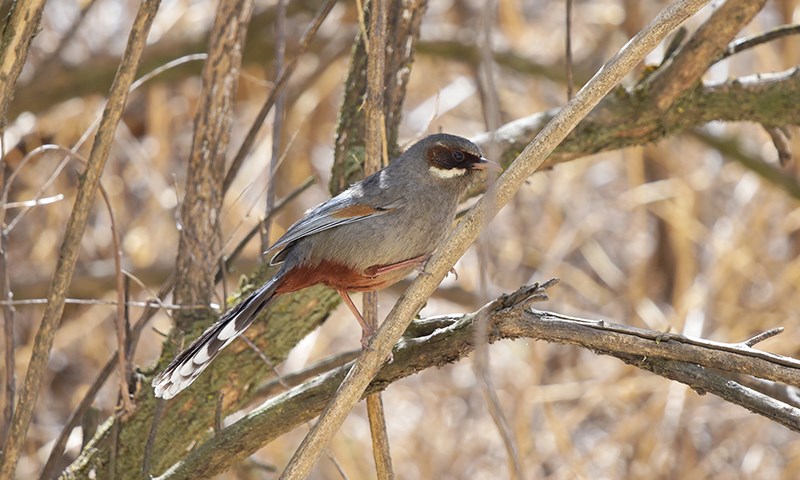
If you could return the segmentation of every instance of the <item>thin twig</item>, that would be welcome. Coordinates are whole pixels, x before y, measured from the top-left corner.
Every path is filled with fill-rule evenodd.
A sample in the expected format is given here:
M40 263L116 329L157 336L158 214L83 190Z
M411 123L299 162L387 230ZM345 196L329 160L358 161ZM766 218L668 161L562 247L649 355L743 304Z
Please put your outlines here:
M567 101L571 100L574 89L573 66L572 43L572 10L573 4L572 0L566 0L565 25L565 61L566 77Z
M38 201L55 181L63 169L69 162L69 158L64 158L59 164L45 183L41 186L28 205L24 205L19 213L7 226L2 226L7 233L17 224ZM207 54L193 54L181 57L162 65L141 77L131 85L129 92L134 91L148 81L166 71L189 62L207 59ZM10 185L28 162L40 153L51 150L60 150L65 147L58 145L42 145L25 155L11 175L8 184ZM83 133L79 139L70 150L70 155L76 153L79 149L90 137L100 123L103 116L99 115ZM0 213L0 225L4 224L5 208ZM3 194L3 203L6 203L9 189L4 189Z
M365 47L367 54L367 78L365 112L366 125L364 170L365 176L371 175L383 167L384 152L387 152L385 129L385 82L387 29L388 0L371 0L367 6L369 10L369 34L363 37ZM367 397L366 402L377 478L381 480L394 479L392 465L390 447L382 398L379 393ZM364 292L363 297L363 316L366 324L374 331L378 324L378 292ZM359 10L359 24L364 28L364 10Z
M720 56L715 60L717 62L748 49L753 48L757 46L783 37L800 34L800 24L790 24L779 26L767 31L742 38L731 42Z
M0 426L0 441L5 442L13 416L16 393L15 364L15 334L14 329L15 311L12 305L7 303L3 307L4 357L5 365L2 426ZM13 298L10 288L10 278L8 264L8 236L4 231L0 231L0 298L8 302ZM3 176L4 165L0 164L0 176Z
M792 160L791 143L788 136L784 130L779 127L769 126L764 126L764 128L770 137L777 152L780 165L785 166Z
M272 370L275 375L278 382L288 389L288 384L284 383L282 377L278 371L275 365L264 352L247 337L243 335L239 337L243 342L247 344L250 349L254 351L261 360Z
M509 477L521 480L526 478L516 439L499 402L489 370L489 353L487 341L488 333L488 316L479 316L475 330L476 354L474 358L473 367L490 414L505 448L510 472ZM497 7L497 1L485 2L482 18L482 34L479 38L482 56L480 71L481 89L485 94L481 96L486 132L494 132L500 127L501 119L500 102L497 91L494 63L492 55L492 32L495 22ZM477 245L480 268L479 284L481 299L488 300L488 237L482 234L478 240ZM484 148L484 154L494 159L498 153L497 141L492 137ZM490 185L496 178L490 174L489 181Z
M358 355L359 351L353 350L331 356L316 363L312 364L297 372L278 377L257 388L254 398L263 398L271 396L294 387L306 381L347 363L355 359Z
M753 347L758 343L778 335L784 332L784 327L777 327L761 333L752 337L744 342L742 343L749 347Z
M654 107L660 111L666 111L678 97L686 92L689 85L694 85L740 30L763 8L767 0L728 0L713 12L709 18L665 65L648 78L647 82L649 89L653 94L650 101Z
M244 139L226 174L223 184L223 191L227 191L242 164L252 148L258 133L279 94L284 88L299 62L300 58L306 53L319 28L335 4L337 0L327 0L320 8L311 23L304 32L300 39L297 52L278 78Z
M122 268L122 252L119 231L109 195L101 182L98 186L106 205L110 220L115 271L117 302L115 320L118 354L119 370L119 393L123 418L133 410L133 405L128 385L132 375L132 370L127 347L129 341L125 318L126 303L125 298L125 279Z
M163 413L166 402L167 401L158 397L155 401L155 405L151 424L145 444L141 470L142 476L146 479L150 479L151 463L155 441L159 424Z
M273 119L271 156L269 166L268 187L266 197L265 215L268 216L273 208L275 200L275 176L277 171L278 161L281 154L281 137L285 104L285 91L281 90L278 94L275 101ZM286 38L285 28L286 18L286 0L278 0L276 6L275 29L275 78L279 78L282 73L285 54ZM269 246L269 234L272 222L264 219L261 239L261 251L266 252Z
M445 241L449 248L437 250L426 265L426 275L419 275L406 291L382 325L371 342L371 348L362 352L351 373L342 384L336 395L298 449L281 476L286 479L298 479L306 477L329 441L363 393L412 319L446 274L477 236L481 227L503 207L553 150L591 109L673 29L705 4L708 0L684 0L672 4L622 48L575 96L536 137L496 182L493 189L477 202L451 235Z
M252 228L239 242L231 251L225 260L224 269L219 270L216 274L216 282L221 281L222 277L231 267L233 262L239 255L247 245L252 238L261 230L261 222ZM287 203L298 197L316 182L316 178L312 176L307 178L304 182L276 203L270 212L265 217L264 222L270 221L285 207Z

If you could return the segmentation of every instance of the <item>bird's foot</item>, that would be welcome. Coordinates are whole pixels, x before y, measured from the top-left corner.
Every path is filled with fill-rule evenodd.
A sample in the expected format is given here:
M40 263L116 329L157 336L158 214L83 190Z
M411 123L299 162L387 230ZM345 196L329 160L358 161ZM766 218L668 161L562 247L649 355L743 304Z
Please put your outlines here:
M362 336L360 341L363 350L374 350L370 343L375 335L375 331L373 330L369 331L362 329ZM390 351L387 357L386 363L391 363L393 360L393 353Z
M427 258L419 263L417 267L418 274L429 275L429 273L425 271L430 255ZM456 280L458 280L458 273L455 268L456 267L451 267L446 276L446 277L452 274L454 275Z

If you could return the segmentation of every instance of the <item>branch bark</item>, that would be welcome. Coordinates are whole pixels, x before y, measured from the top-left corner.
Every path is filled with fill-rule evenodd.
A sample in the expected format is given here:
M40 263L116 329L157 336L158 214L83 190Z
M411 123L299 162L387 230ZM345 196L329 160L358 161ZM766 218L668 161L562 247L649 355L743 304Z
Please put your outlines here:
M752 75L709 84L690 90L664 112L658 112L651 105L649 94L640 88L618 89L604 99L575 129L545 162L544 168L596 153L655 142L669 136L673 136L715 120L728 122L749 121L774 126L800 123L800 110L786 107L800 95L800 66L781 72ZM556 109L524 117L504 125L495 134L502 155L500 162L507 166L560 110ZM474 139L480 146L487 144L491 138L488 133Z
M650 78L649 87L653 93L651 100L658 111L663 111L670 107L678 97L685 93L688 86L695 85L708 68L722 53L735 36L766 4L766 0L728 0L722 4L688 41Z
M386 92L384 81L386 74L386 44L388 0L371 0L368 5L369 19L369 35L363 42L367 49L367 83L365 107L366 132L365 143L364 174L369 175L380 170L388 160L384 155L387 150L384 97L398 92ZM372 448L378 480L389 480L394 478L388 435L381 393L367 396L366 402L372 442ZM365 323L375 331L378 324L378 292L364 292L362 310ZM396 125L392 131L396 135ZM404 88L401 93L404 97Z
M410 74L421 23L427 4L427 0L412 0L408 2L391 2L388 9L386 38L392 43L382 46L387 52L384 71L384 105L388 158L394 158L397 154L397 134L403 102ZM362 110L367 87L367 54L362 37L359 37L352 53L342 104L340 108L335 145L330 189L332 193L338 193L362 177L365 152L366 119Z
M220 249L219 221L223 195L223 182L225 170L225 156L229 143L234 96L237 88L243 43L252 11L252 0L238 0L219 3L209 42L209 54L202 73L203 90L195 118L195 127L186 183L186 194L181 206L181 225L176 270L175 299L180 304L209 306L205 309L181 310L176 316L176 326L184 332L196 319L207 319L211 314L210 310Z
M530 338L554 343L578 346L594 352L615 357L634 366L686 384L700 394L712 393L796 431L800 431L800 409L746 387L728 377L732 374L763 378L762 372L771 372L767 376L792 379L792 386L800 383L800 360L762 352L742 343L728 344L641 329L605 321L584 319L529 309L531 296L541 298L542 287L534 285L500 297L474 313L430 318L414 322L393 350L393 362L383 366L364 393L369 394L383 390L393 382L428 368L438 367L458 361L471 353L475 346L475 333L482 315L488 319L488 342L493 343L502 339ZM223 429L158 478L162 480L205 478L221 473L283 434L319 415L328 401L334 396L354 362L350 362L327 372L265 402L240 420Z
M10 14L3 28L2 44L0 46L0 122L4 124L11 99L14 93L17 81L27 58L29 47L38 29L46 0L30 0L23 2L13 2Z

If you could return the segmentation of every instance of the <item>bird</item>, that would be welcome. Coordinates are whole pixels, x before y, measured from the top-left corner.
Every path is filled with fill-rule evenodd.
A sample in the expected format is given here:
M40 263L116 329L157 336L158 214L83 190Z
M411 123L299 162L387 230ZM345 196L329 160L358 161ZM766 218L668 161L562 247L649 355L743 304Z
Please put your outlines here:
M489 169L498 170L499 165L483 157L481 149L469 139L440 132L419 140L381 170L352 185L338 195L310 210L264 253L272 254L270 264L280 266L276 274L226 312L152 380L155 396L166 399L172 398L192 383L217 355L250 325L258 314L276 297L322 283L337 291L362 327L362 346L366 348L373 331L364 321L348 293L381 290L401 280L423 265L445 237L454 220L459 201L466 189L479 178L479 172Z

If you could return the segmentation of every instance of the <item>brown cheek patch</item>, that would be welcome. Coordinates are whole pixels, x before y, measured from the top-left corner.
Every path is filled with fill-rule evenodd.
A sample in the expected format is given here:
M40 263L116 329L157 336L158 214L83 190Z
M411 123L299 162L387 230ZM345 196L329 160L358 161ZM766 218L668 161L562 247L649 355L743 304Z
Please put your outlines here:
M331 217L338 218L348 218L364 216L370 215L378 212L379 210L376 209L367 205L360 204L356 204L339 210L331 213Z
M444 159L448 158L449 151L445 148L441 146L437 145L429 149L427 153L427 158L429 165L439 168L448 168Z

